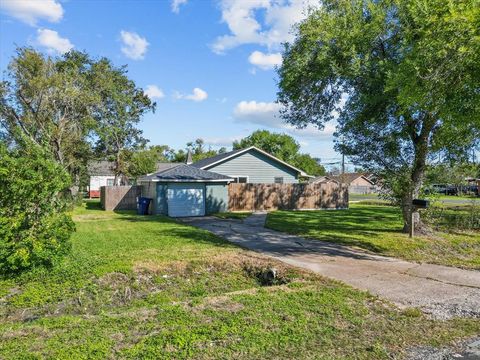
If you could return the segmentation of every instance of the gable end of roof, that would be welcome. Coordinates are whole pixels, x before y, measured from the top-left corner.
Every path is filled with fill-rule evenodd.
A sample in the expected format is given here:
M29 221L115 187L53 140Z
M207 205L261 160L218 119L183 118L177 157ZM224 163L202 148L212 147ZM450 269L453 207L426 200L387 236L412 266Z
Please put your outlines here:
M254 146L250 146L250 147L242 149L236 150L222 154L220 154L210 158L200 160L191 165L206 170L215 165L223 162L247 152L253 150L270 158L299 173L300 176L311 177L303 171L272 155L265 151L258 148Z

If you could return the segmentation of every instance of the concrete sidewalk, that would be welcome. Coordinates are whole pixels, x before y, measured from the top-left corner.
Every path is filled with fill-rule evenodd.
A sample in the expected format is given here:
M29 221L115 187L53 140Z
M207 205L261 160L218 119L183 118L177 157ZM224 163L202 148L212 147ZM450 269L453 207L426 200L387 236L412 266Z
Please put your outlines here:
M207 230L233 243L275 258L289 264L310 270L330 278L342 281L354 287L365 290L389 300L402 307L412 306L420 308L434 317L444 319L456 316L480 317L480 272L430 264L421 264L375 255L337 244L323 241L306 239L298 236L290 235L264 228L266 214L254 214L242 222L238 220L224 220L213 217L182 218L182 222Z

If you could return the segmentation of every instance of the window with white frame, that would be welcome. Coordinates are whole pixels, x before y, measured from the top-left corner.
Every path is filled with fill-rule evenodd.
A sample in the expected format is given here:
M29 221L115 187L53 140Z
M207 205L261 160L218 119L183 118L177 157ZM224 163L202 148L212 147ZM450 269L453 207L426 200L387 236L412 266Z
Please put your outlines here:
M274 183L279 184L283 184L284 182L284 178L282 177L274 177Z
M234 179L233 183L248 183L248 176L229 176Z
M113 186L114 184L114 179L107 179L107 186Z

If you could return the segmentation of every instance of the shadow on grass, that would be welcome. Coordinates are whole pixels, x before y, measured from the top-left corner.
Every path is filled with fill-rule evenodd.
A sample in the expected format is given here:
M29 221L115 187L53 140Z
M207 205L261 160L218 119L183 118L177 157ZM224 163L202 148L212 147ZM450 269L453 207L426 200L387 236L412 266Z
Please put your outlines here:
M402 222L400 213L397 209L388 207L369 206L364 208L352 208L347 210L329 211L295 212L275 212L269 215L267 222L267 227L279 231L303 236L308 238L337 243L342 245L353 246L377 253L383 253L390 248L388 244L382 245L368 240L380 240L388 234L402 234Z
M96 199L95 200L91 199L93 200L85 200L85 208L88 210L99 211L103 211L103 209L101 207L100 201Z

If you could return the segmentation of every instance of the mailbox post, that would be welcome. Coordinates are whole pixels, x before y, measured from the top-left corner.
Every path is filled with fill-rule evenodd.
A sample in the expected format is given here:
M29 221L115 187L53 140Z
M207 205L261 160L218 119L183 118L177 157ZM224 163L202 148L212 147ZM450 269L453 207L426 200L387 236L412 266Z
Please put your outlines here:
M413 209L411 213L411 224L409 236L411 238L415 237L414 236L414 226L415 222L414 215L416 211L421 209L425 209L429 207L429 202L428 200L420 199L413 199L412 203Z

